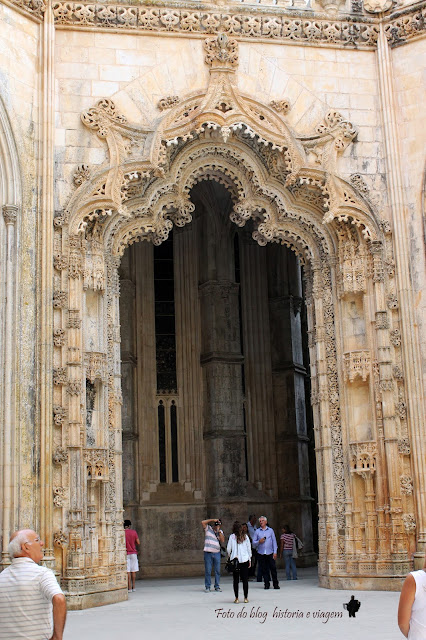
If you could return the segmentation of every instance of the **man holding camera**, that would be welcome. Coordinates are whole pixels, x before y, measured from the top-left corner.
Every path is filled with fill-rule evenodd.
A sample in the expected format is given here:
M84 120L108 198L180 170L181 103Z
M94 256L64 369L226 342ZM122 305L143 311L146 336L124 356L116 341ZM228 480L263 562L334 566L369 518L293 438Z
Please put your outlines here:
M211 591L211 574L212 566L214 567L215 577L215 581L214 590L220 592L220 576L221 546L225 541L223 532L220 528L222 524L221 520L216 518L209 519L201 521L205 534L204 555L205 571L205 592L208 593Z

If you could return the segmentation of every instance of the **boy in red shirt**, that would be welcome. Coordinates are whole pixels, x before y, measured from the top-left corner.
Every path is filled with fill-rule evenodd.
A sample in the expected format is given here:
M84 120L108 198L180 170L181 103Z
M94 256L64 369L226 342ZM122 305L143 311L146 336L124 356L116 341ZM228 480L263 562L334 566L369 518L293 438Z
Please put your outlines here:
M124 522L127 558L128 591L128 592L135 591L135 573L139 570L136 545L140 545L140 543L137 532L133 529L131 529L131 520L125 520Z

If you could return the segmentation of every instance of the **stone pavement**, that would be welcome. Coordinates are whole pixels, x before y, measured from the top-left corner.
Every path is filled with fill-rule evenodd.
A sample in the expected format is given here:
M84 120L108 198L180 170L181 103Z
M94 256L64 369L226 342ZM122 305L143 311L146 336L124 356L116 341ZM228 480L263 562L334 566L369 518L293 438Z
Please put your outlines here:
M281 589L265 591L261 583L249 582L249 604L234 605L231 576L222 576L222 593L213 592L209 594L203 593L203 578L166 579L138 581L136 593L130 593L127 602L81 611L69 612L64 640L122 640L150 637L156 640L191 640L196 637L217 637L223 640L239 637L246 639L257 639L260 635L270 640L298 639L323 640L403 640L396 621L399 593L371 591L338 591L319 588L315 569L299 570L299 580L287 582L283 571L278 571ZM349 619L348 614L343 608L343 603L348 602L352 593L362 603L355 619ZM274 617L274 612L278 612L297 612L293 618ZM229 611L234 617L227 617Z

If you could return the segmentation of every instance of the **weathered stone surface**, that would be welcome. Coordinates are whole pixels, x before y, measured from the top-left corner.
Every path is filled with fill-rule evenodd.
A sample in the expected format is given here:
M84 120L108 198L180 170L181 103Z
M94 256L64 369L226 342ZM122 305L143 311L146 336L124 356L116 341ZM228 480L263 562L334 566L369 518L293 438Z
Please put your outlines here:
M113 4L53 3L53 16L43 2L11 1L0 5L0 75L0 160L6 189L0 193L0 272L1 468L3 564L10 531L35 525L47 542L46 563L59 569L72 609L122 600L126 592L122 522L124 509L142 533L145 575L175 575L200 570L194 556L202 547L201 519L221 515L228 533L234 519L265 511L276 528L286 519L305 539L305 561L311 561L316 533L312 527L311 475L317 476L319 572L322 586L375 586L375 576L401 577L410 567L412 552L422 555L426 529L423 380L426 343L424 320L424 134L422 104L424 7L407 2L379 22L373 12L389 10L385 3L370 3L368 16L359 3L315 2L308 16L302 3L284 3L207 8ZM153 246L162 247L173 229L176 387L157 387L155 298ZM165 417L164 462L160 470L159 414ZM144 535L149 530L163 551L160 558ZM176 446L171 428L175 415L178 427Z

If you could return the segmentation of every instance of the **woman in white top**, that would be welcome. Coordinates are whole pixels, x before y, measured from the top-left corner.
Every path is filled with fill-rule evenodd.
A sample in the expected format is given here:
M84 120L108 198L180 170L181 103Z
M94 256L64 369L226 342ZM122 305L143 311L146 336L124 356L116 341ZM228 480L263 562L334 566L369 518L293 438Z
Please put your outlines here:
M238 569L233 572L233 585L235 597L235 603L239 603L238 595L239 583L240 577L243 584L244 598L244 602L248 603L248 573L251 563L251 557L252 553L250 540L247 534L243 531L243 527L241 523L235 522L233 526L233 532L229 538L227 548L231 560L238 559Z
M424 569L411 572L404 581L400 597L398 613L398 622L401 632L410 640L424 640L426 637L426 555L425 560Z

